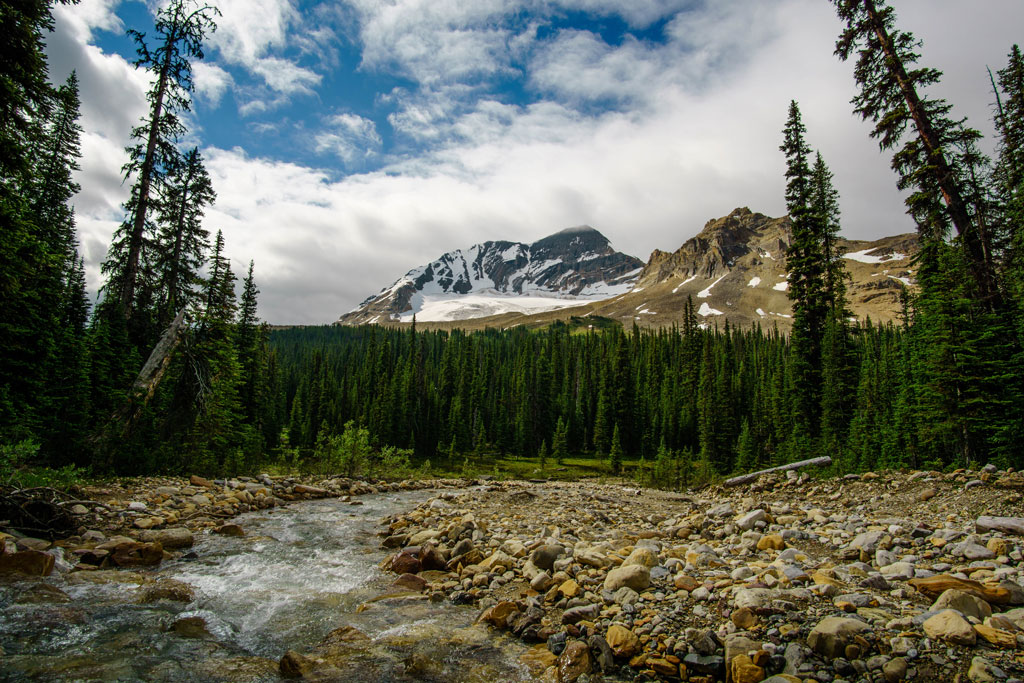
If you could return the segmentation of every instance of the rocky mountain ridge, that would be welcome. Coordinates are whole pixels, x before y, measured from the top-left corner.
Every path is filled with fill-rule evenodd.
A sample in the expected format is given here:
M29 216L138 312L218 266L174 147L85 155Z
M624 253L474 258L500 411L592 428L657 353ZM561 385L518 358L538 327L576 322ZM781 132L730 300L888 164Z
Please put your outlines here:
M450 252L459 258L439 260L422 269L417 269L340 320L349 324L411 320L415 297L430 289L425 285L437 278L442 291L456 298L461 291L479 291L469 274L487 272L502 294L534 294L541 287L583 297L541 310L489 307L486 302L476 307L462 301L458 317L431 318L436 326L457 326L468 330L517 325L540 326L559 320L599 317L644 327L664 327L682 323L687 300L692 298L701 326L768 327L787 331L792 323L785 255L792 235L789 217L773 218L743 207L721 218L709 220L698 234L686 240L674 253L655 249L638 273L627 269L641 262L630 257L619 259L608 254L592 261L584 257L590 253L583 247L558 263L546 260L555 252L538 249L543 240L529 247L544 255L543 268L528 266L518 258L498 262L494 255L517 244L509 242L485 243L468 261L462 252ZM846 289L851 313L860 321L893 322L899 319L904 291L915 285L913 259L919 250L916 234L909 233L870 241L841 239L839 243L850 278ZM576 276L568 271L584 262L593 267ZM591 240L608 242L594 230ZM565 240L570 230L550 237Z
M354 324L408 321L416 314L422 320L457 320L511 310L542 310L573 305L577 302L603 298L628 291L644 264L637 258L615 251L605 236L586 225L566 229L530 244L508 241L490 241L445 253L427 265L412 269L388 287L363 301L360 306L340 317L341 324Z

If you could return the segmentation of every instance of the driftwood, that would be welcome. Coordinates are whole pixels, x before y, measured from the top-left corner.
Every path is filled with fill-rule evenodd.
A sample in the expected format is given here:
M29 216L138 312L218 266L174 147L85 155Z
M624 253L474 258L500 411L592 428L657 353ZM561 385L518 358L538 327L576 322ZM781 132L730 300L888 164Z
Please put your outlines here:
M736 486L746 484L755 481L760 475L797 469L807 466L829 466L832 462L831 457L827 456L820 457L770 468L756 472L731 478L724 482L724 487Z
M0 517L8 527L29 535L50 540L74 534L79 524L71 510L72 505L85 504L103 505L92 501L80 501L59 490L47 487L19 488L5 486L0 488Z

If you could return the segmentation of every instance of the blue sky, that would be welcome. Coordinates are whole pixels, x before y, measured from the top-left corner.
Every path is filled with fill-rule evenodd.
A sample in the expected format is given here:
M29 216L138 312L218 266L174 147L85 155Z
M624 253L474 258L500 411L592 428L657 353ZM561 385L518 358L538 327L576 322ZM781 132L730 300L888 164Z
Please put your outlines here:
M195 64L196 92L187 145L200 147L219 197L205 219L209 230L223 229L237 272L254 258L264 318L275 323L328 323L411 268L450 250L490 239L534 240L571 225L589 223L608 236L616 248L645 259L652 249L675 250L709 220L742 205L775 216L784 212L780 133L789 99L800 100L811 145L821 149L836 175L847 237L868 238L910 231L887 161L867 137L868 126L851 115L852 69L831 56L839 24L826 0L217 0L220 27L207 41L206 59ZM48 41L52 77L58 81L77 68L83 102L82 192L74 200L92 289L100 284L98 269L128 191L119 174L128 133L144 113L148 75L131 68L134 51L125 29L150 31L157 3L134 0L81 0L80 5L56 7L57 28ZM990 103L985 66L1000 67L1024 20L1024 4L1016 0L894 0L901 24L924 41L924 62L947 73L936 94L948 97L976 128L989 131Z

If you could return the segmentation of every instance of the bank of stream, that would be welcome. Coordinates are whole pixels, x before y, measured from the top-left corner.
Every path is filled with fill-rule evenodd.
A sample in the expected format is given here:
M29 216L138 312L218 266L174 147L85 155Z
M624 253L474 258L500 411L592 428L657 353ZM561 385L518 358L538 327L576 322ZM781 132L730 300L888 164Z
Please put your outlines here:
M530 679L517 660L524 647L509 638L494 638L485 627L472 625L479 610L392 589L393 575L386 575L376 567L385 556L376 534L381 517L405 510L431 497L428 490L363 496L355 504L332 498L244 514L234 520L246 531L244 536L201 534L191 551L152 570L55 573L50 577L0 584L1 680L280 681L279 660L287 651L310 652L332 632L345 634L344 657L335 659L334 681L510 681Z

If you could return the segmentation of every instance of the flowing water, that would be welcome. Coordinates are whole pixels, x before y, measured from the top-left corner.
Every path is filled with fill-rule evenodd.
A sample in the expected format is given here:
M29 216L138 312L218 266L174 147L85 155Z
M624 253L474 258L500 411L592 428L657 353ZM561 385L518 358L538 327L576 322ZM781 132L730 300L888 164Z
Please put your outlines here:
M361 497L359 506L329 499L244 515L235 520L247 531L244 537L198 535L192 558L167 562L151 572L83 572L0 585L0 680L211 681L278 681L277 662L288 649L308 654L330 631L347 625L370 637L333 653L328 681L515 681L529 678L516 660L523 648L509 639L492 637L483 626L472 626L477 610L444 602L431 602L418 595L387 597L390 578L376 568L386 553L378 548L378 519L429 498L426 491ZM164 599L146 603L139 601L145 586L165 577L193 586L196 599L188 604Z

